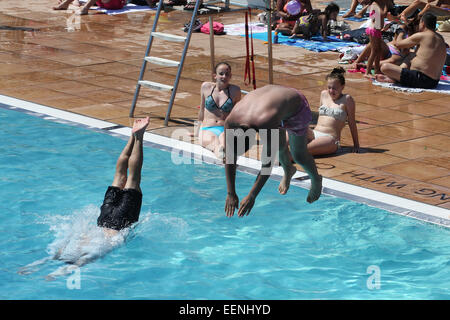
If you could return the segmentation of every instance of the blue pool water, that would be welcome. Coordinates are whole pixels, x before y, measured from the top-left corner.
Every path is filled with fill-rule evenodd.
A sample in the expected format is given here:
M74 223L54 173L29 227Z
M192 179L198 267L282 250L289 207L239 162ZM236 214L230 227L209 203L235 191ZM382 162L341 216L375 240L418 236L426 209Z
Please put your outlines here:
M319 201L309 206L305 201L307 191L293 186L285 197L277 193L277 181L269 180L259 196L249 217L227 219L223 210L226 191L223 167L204 164L173 165L170 152L145 147L142 187L144 195L140 221L117 238L114 243L105 242L95 225L105 190L111 182L117 157L126 141L104 133L46 120L19 112L0 109L0 199L0 299L450 299L450 235L449 230L353 202L324 195ZM33 267L28 264L44 259L68 243L66 255L75 254L77 245L88 234L98 241L86 249L97 259L78 270L49 280L45 277L66 265L61 261L51 260ZM238 195L242 199L253 183L254 176L238 172ZM17 273L28 265L27 272Z

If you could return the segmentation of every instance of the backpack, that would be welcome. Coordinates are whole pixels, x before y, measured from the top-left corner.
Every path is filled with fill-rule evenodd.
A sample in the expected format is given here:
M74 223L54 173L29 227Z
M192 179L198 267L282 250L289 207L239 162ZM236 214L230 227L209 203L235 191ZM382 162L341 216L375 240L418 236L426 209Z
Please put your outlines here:
M214 34L218 35L222 35L225 34L224 29L224 25L221 23L213 21L213 30ZM211 24L207 23L202 26L200 31L204 33L209 34L210 32L210 25Z

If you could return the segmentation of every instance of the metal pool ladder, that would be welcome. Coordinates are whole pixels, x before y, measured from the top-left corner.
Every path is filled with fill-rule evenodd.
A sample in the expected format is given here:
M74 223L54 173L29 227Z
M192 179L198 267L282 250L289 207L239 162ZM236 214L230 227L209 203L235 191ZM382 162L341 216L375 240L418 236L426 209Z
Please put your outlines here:
M131 118L134 117L134 112L139 95L141 87L142 86L149 88L158 90L171 91L171 96L165 118L164 126L167 126L172 108L175 98L184 62L187 53L194 25L201 0L197 0L192 15L188 31L186 36L181 36L169 34L168 33L156 32L157 26L161 11L164 5L162 0L160 0L154 20L153 25L148 42L139 77L136 87L129 115ZM184 42L184 46L180 61L175 61L154 56L150 56L151 47L154 38L159 38L157 39L173 42ZM143 80L144 74L146 70L147 63L151 63L166 66L176 66L178 69L175 80L173 85L169 85L151 81Z

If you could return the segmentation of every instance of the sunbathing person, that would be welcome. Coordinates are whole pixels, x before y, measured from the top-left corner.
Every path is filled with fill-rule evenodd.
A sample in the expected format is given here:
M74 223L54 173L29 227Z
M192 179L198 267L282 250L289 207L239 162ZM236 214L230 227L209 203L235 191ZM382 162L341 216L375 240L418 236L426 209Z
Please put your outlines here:
M366 12L370 5L361 0L352 0L351 6L348 12L341 17L346 18L353 16L356 18L362 18L365 16ZM387 0L385 1L388 11L387 15L388 19L390 17L399 15L406 7L406 6L396 6L393 0ZM356 14L356 9L359 4L363 5L362 9Z
M197 121L201 122L201 127L197 126L198 131L193 134L199 137L201 145L215 153L219 160L223 160L224 156L224 141L225 137L224 130L224 121L234 106L241 98L241 92L238 86L230 84L231 76L232 78L231 67L227 62L221 62L216 65L214 74L215 82L204 82L201 87L201 103Z
M99 228L83 230L83 234L72 234L55 248L52 256L34 262L20 269L18 274L27 274L33 272L36 267L50 260L58 260L67 263L47 276L48 280L71 273L74 267L79 267L99 258L124 242L126 234L124 231L139 219L142 200L142 192L140 187L141 173L143 162L143 137L149 122L149 118L141 119L136 119L133 124L132 133L127 143L117 160L115 173L112 184L107 189L97 222Z
M348 12L346 13L341 17L346 18L353 16L356 18L363 18L369 6L368 4L363 6L363 7L356 15L356 10L359 4L358 0L352 0L351 6Z
M250 92L240 101L236 105L225 121L226 135L225 145L226 149L226 161L225 168L227 187L228 192L225 207L226 216L230 217L234 215L235 209L239 208L238 213L239 218L249 214L259 193L269 177L278 151L280 163L284 171L284 175L279 185L278 190L280 194L286 194L289 188L291 179L297 170L291 162L291 153L294 160L302 166L311 179L311 187L306 201L311 203L320 198L322 187L322 178L318 173L314 159L307 150L306 134L312 117L308 102L304 96L296 89L275 85L267 85ZM237 157L249 150L254 139L257 131L262 140L262 154L261 158L262 166L254 184L249 193L240 203L235 189L236 169ZM286 141L286 130L289 135L290 153ZM245 139L246 135L250 140Z
M110 10L116 10L121 9L127 4L127 0L88 0L77 14L83 15L87 15L90 8L94 5L96 5L102 8ZM77 0L64 0L59 2L57 6L53 7L54 10L67 10L70 4L75 1L74 5L80 6L79 1ZM155 7L157 0L146 0L146 3L151 7Z
M292 30L291 38L295 38L301 34L307 39L317 34L319 30L321 30L321 34L324 41L326 41L329 34L328 27L328 22L331 20L337 21L337 16L340 10L339 6L333 2L330 2L322 13L320 10L313 10L313 14L308 16L302 16L298 18Z
M277 14L279 18L278 24L275 30L282 34L288 36L290 36L298 18L304 14L308 14L313 11L310 0L296 0L300 5L300 9L299 13L295 15L291 15L287 8L288 3L292 0L277 0L276 5Z
M327 89L321 92L319 112L318 122L314 130L308 129L308 143L307 147L309 152L313 155L321 155L335 153L340 147L340 138L342 130L345 126L347 120L354 143L353 152L359 152L359 144L358 133L355 118L355 102L351 96L342 92L345 86L345 70L340 67L334 69L331 73L326 76L327 84Z
M400 66L390 63L384 63L381 69L383 75L378 75L374 78L380 82L388 82L393 83L397 82L407 87L431 89L436 87L439 81L446 58L446 44L442 36L435 31L436 20L436 16L430 13L426 13L421 18L419 24L419 32L405 39L393 42L396 47L402 49L417 46L416 52L410 59L406 59Z
M400 19L407 22L409 17L416 15L415 14L419 9L418 16L421 17L426 13L429 12L437 16L450 16L450 0L438 0L435 5L430 3L437 1L436 0L424 1L418 0L414 0L400 15Z

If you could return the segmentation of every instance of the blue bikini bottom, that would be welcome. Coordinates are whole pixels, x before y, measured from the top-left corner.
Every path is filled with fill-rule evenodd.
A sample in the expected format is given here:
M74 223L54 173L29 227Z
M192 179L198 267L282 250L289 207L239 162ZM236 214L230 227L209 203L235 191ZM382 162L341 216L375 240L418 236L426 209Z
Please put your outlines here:
M206 127L202 128L202 130L206 130L210 131L216 135L216 136L220 136L224 131L224 127L222 126L209 126L211 127Z

